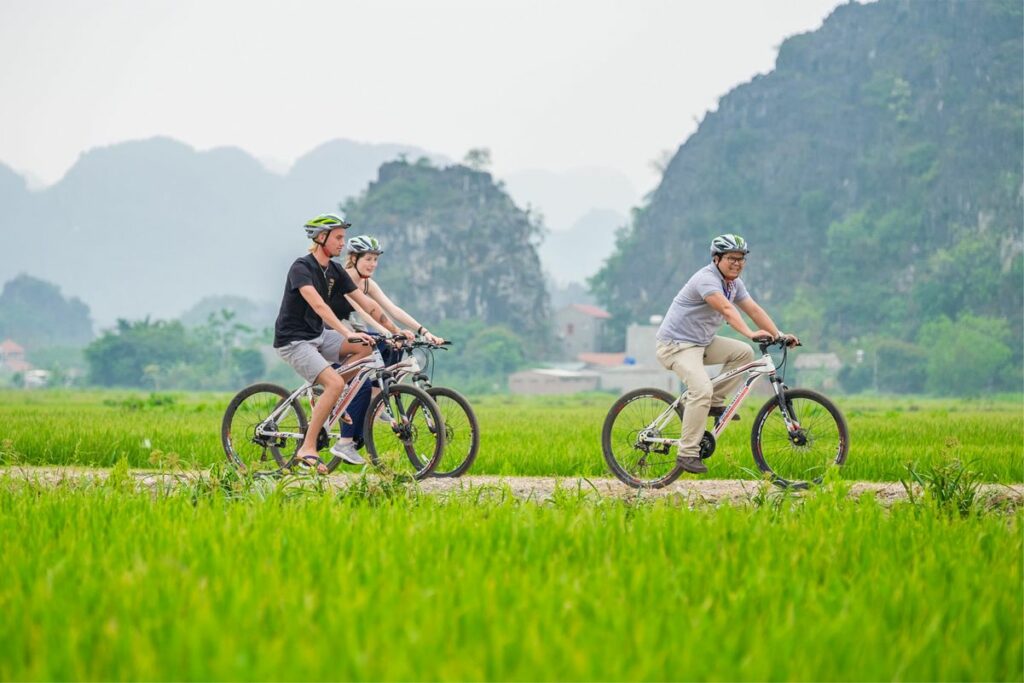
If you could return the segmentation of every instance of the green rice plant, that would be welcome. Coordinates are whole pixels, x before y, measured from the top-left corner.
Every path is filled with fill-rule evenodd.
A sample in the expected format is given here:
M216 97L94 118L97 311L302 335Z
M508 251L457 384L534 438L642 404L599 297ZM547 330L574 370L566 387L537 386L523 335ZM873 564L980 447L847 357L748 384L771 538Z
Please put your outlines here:
M1021 680L1024 643L1019 607L1024 602L1022 513L949 515L905 503L888 507L838 496L828 487L798 494L779 507L689 506L675 500L622 501L588 496L586 486L567 488L555 503L536 504L470 490L444 499L412 494L376 498L308 488L300 495L288 495L298 482L242 479L249 488L239 494L227 472L197 496L187 490L141 491L125 460L105 480L47 487L0 474L0 558L6 577L0 584L0 680L351 680L836 680Z
M913 463L907 463L906 468L910 479L900 479L911 503L916 503L918 498L913 484L920 486L927 498L941 510L965 517L975 512L981 503L981 486L982 482L976 473L966 468L957 459L943 464L933 464L921 470Z
M202 468L226 461L219 440L220 422L230 395L211 393L152 394L120 391L0 391L0 420L5 427L0 460L30 465L110 467L123 457L135 468ZM839 404L848 418L852 449L840 476L848 480L896 481L907 475L904 464L911 460L921 469L955 459L970 463L981 481L1011 483L1024 481L1024 410L1019 396L995 400L965 400L873 397L840 399ZM470 474L518 476L610 477L600 449L600 427L614 395L594 393L575 396L533 397L491 395L471 399L480 422L482 451ZM715 454L708 461L707 479L759 479L750 452L750 426L759 401L749 401L739 422L732 423L719 441Z

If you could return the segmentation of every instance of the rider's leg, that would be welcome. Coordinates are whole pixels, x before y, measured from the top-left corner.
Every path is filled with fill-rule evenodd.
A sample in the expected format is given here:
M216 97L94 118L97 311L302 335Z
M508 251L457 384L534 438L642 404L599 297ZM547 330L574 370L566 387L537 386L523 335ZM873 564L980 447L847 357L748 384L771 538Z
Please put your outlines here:
M316 383L322 385L324 389L322 394L317 401L313 409L306 434L297 454L299 458L308 455L316 455L318 451L316 447L317 439L320 431L345 386L345 382L331 367L327 367L316 377Z
M710 365L723 364L722 373L726 373L754 360L754 353L752 347L747 343L742 341L719 336L715 336L710 344L705 350L704 363ZM722 406L728 398L732 396L744 380L744 375L740 374L733 378L715 385L712 398L712 406Z
M713 388L704 366L704 347L695 344L676 342L657 342L657 358L662 365L676 373L687 387L678 456L684 458L698 458L700 441L704 433L712 398Z

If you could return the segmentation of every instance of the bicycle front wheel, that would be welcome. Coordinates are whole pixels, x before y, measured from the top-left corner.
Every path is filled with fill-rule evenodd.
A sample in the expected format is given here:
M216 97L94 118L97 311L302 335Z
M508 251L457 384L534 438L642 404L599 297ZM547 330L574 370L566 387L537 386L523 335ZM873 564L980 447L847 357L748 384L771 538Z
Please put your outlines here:
M268 419L281 404L289 398L290 393L282 387L267 383L258 383L245 388L231 400L222 421L221 433L222 445L229 462L244 471L254 473L277 470L290 462L297 451L307 427L307 419L300 405L295 401L275 420Z
M445 429L445 445L441 460L432 473L433 477L452 478L462 476L473 464L478 454L480 439L477 419L467 399L455 390L445 387L432 387L426 390L440 410Z
M676 463L676 444L682 433L682 407L669 410L676 399L667 392L653 388L643 388L626 393L615 402L609 411L602 428L602 448L605 460L612 471L621 481L635 488L661 488L675 481L683 471Z
M364 439L370 462L379 469L422 479L430 474L440 462L445 446L445 425L441 412L434 400L423 390L410 385L392 384L386 393L382 392L372 399L365 418Z
M754 459L760 470L771 475L774 483L784 487L805 487L809 482L820 483L829 466L840 466L844 464L849 450L849 438L847 425L841 412L828 398L814 391L805 389L785 389L784 394L786 410L793 422L794 430L789 430L781 412L778 397L772 398L761 408L754 421L751 438L751 446Z

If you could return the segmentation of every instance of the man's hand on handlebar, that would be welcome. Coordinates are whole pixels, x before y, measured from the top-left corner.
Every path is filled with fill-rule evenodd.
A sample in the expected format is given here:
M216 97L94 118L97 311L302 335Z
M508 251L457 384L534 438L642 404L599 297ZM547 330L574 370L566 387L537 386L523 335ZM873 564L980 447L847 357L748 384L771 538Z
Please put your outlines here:
M351 343L361 344L367 346L373 346L375 342L374 338L368 334L359 332L352 332L347 336L347 341Z
M791 348L802 345L799 339L796 335L788 334L780 334L779 340L786 339L786 345Z
M400 336L406 340L411 341L415 339L415 334L411 331L407 329L399 329L397 333L393 336L397 337Z
M424 339L432 344L439 346L443 344L445 340L430 333L425 331L423 335Z
M759 329L754 331L749 335L749 339L755 342L760 343L765 343L766 341L770 341L774 339L774 335L762 329Z

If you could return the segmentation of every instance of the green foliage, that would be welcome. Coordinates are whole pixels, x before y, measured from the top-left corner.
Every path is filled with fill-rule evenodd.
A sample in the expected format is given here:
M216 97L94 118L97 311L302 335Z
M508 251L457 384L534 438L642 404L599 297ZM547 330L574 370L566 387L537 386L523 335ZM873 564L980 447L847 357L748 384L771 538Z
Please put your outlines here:
M434 380L436 384L454 386L462 391L477 393L488 393L504 390L507 385L507 375L524 367L528 359L526 343L505 326L486 326L477 321L458 322L446 321L437 328L436 333L454 342L448 351L435 352L436 370Z
M921 393L925 387L928 354L925 349L917 345L890 339L883 339L873 346L877 359L877 390L888 393Z
M351 496L295 482L246 481L221 469L190 485L137 491L138 480L122 463L106 481L45 485L8 476L0 480L0 555L5 570L0 597L8 612L0 623L0 680L21 680L1021 680L1024 659L1021 514L951 516L904 504L887 509L872 500L853 501L824 490L803 499L747 508L594 500L565 489L552 504L525 503L477 488L442 499L357 483ZM669 646L698 638L714 647Z
M375 277L388 296L434 331L442 323L478 320L489 326L504 325L522 334L540 338L542 346L550 343L549 306L536 246L542 226L517 206L488 173L463 166L435 168L396 161L381 166L378 180L371 184L362 196L348 201L344 207L345 215L359 231L380 237L386 250Z
M707 245L715 234L734 231L744 235L754 248L743 278L753 294L785 330L796 332L815 350L843 350L857 339L892 340L887 348L879 348L879 375L866 382L863 368L846 369L844 384L902 391L920 387L920 355L899 343L918 342L933 358L932 345L921 342L921 327L970 316L1005 320L1011 330L1024 330L1024 257L1020 234L1024 156L1024 85L1020 65L1024 36L1021 4L990 1L881 2L838 7L818 31L788 38L781 46L775 70L727 93L667 166L662 182L617 241L615 251L589 284L600 302L614 315L612 333L620 335L627 324L664 312L686 277L708 262ZM1020 335L999 339L989 361L968 360L988 372L1002 360L1007 345L1017 367L1024 351ZM885 376L885 354L912 363L907 382ZM929 390L946 390L934 377L937 361L931 364ZM1010 386L987 378L988 386Z
M147 318L139 321L118 320L116 328L107 331L84 350L89 367L89 382L103 386L142 386L147 380L146 367L168 367L181 363L188 363L198 359L199 350L196 344L188 339L183 325L179 322L151 321Z
M909 463L906 467L910 478L901 480L911 502L918 502L918 494L914 484L921 488L928 501L941 511L965 517L978 512L981 501L981 488L982 480L977 473L967 469L958 460L945 463L934 464L919 471L915 463Z
M56 285L24 274L6 282L0 295L0 342L9 337L28 350L35 351L54 346L81 348L93 338L92 323L88 307L78 298L65 299Z
M2 440L29 465L110 465L124 456L133 467L148 467L154 451L179 454L181 460L206 467L225 460L219 434L221 419L232 394L105 391L9 391L0 392L0 424L8 425ZM921 469L953 459L968 462L988 482L1024 482L1024 463L1020 456L1020 434L1024 433L1024 404L1019 394L999 400L899 399L875 396L846 398L839 403L848 421L853 446L847 464L838 472L842 478L852 480L895 481L906 475L904 464L913 460ZM598 393L573 396L526 397L490 394L469 396L481 429L481 451L471 474L503 475L611 477L599 446L601 425L615 396ZM707 460L710 479L759 479L750 452L750 428L763 399L752 398L741 408L742 417L721 434L714 456ZM434 383L465 389L458 376L451 374L440 357Z
M944 395L961 394L975 395L994 390L1019 388L1021 380L1020 367L1011 367L1012 352L1008 344L1012 336L1006 320L987 318L965 314L958 318L955 322L944 316L930 322L922 327L919 334L919 344L931 348L927 365L927 389L931 392Z
M86 348L84 353L89 366L89 382L101 386L146 387L154 389L232 389L248 384L263 376L267 369L262 354L255 346L257 338L252 329L237 322L232 312L224 310L210 315L206 325L188 329L179 322L152 321L148 319L133 322L119 320L116 328L109 330Z

